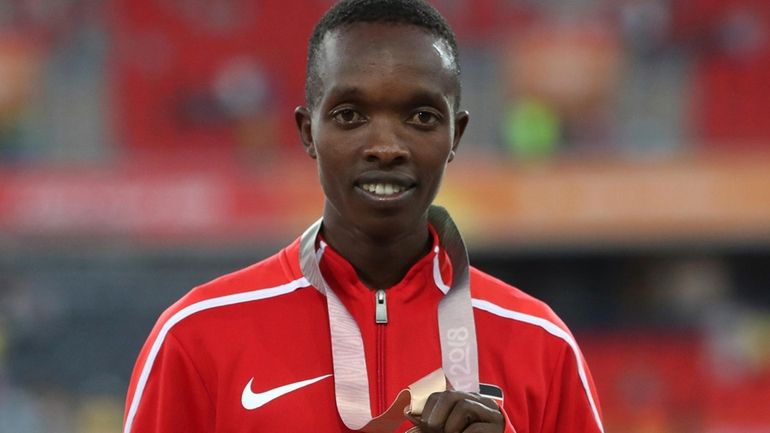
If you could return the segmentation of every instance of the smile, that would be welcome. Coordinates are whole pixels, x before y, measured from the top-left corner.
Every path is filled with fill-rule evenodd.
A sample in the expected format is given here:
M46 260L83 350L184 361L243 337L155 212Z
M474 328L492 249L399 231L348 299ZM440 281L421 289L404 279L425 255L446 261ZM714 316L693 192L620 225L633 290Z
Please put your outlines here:
M372 194L385 197L398 195L402 192L407 190L408 188L399 185L388 183L366 183L361 185L360 184L360 188Z

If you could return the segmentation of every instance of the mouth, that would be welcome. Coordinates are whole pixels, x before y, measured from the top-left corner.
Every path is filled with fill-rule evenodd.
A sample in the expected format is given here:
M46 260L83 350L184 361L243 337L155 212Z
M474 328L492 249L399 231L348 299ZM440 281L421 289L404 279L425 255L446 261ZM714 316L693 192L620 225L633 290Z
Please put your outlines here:
M367 198L374 199L381 202L386 201L394 201L409 195L417 184L410 178L406 177L389 175L390 176L363 176L355 184L356 189L363 193Z
M409 187L391 183L365 183L358 185L359 188L370 194L380 197L392 197L400 195L403 191L404 192L411 188Z

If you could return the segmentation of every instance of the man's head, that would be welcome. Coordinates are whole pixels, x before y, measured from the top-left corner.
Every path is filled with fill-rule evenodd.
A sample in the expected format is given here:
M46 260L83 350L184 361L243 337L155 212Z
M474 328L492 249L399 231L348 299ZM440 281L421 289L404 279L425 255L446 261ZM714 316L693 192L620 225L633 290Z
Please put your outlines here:
M325 228L342 227L379 238L398 236L418 229L427 234L427 210L439 188L447 163L452 160L468 121L468 113L458 110L459 87L456 51L448 41L443 33L413 23L404 10L429 11L422 2L401 0L345 0L337 5L318 26L331 29L317 32L315 48L311 48L311 96L306 107L298 107L294 114L300 136L308 154L317 161L321 185L325 195L324 224ZM383 9L396 4L400 13L386 20L362 19L372 14L377 17L389 16L395 12ZM352 22L347 18L349 9L357 11Z
M451 56L452 68L456 81L455 110L459 109L460 97L460 69L457 45L454 32L443 17L430 5L422 0L342 0L329 10L316 25L309 42L305 88L306 103L309 108L313 109L321 92L323 83L319 74L318 60L321 53L321 45L328 34L351 25L361 23L373 23L416 26L434 35L444 42Z

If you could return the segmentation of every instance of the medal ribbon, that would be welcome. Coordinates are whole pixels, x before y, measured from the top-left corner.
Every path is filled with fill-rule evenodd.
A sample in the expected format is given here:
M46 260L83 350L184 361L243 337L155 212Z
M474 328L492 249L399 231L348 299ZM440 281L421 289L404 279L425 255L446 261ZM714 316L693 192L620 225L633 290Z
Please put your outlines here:
M429 393L446 390L447 382L453 389L468 392L479 392L478 361L475 327L471 301L468 258L466 248L457 228L444 207L430 206L428 213L429 221L437 232L441 243L452 263L454 276L452 284L438 305L438 321L442 354L442 368L424 377L400 392L387 411L374 419L371 412L369 387L363 342L360 330L356 322L337 296L328 286L321 273L315 249L315 242L322 225L321 218L305 231L300 240L300 265L305 278L318 290L326 296L331 338L336 402L341 419L350 430L362 430L367 433L390 433L404 421L403 410L411 405L415 409L420 409Z

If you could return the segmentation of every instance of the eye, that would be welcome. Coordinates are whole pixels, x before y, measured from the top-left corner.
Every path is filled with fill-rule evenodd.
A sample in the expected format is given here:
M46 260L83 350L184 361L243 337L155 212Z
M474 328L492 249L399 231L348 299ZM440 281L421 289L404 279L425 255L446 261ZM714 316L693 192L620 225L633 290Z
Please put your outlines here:
M442 118L441 115L431 110L420 110L413 113L407 122L418 126L425 127L431 127L436 125L440 123Z
M331 113L332 119L336 122L341 125L352 125L365 122L365 118L357 111L353 109L349 108L342 108L336 110Z

